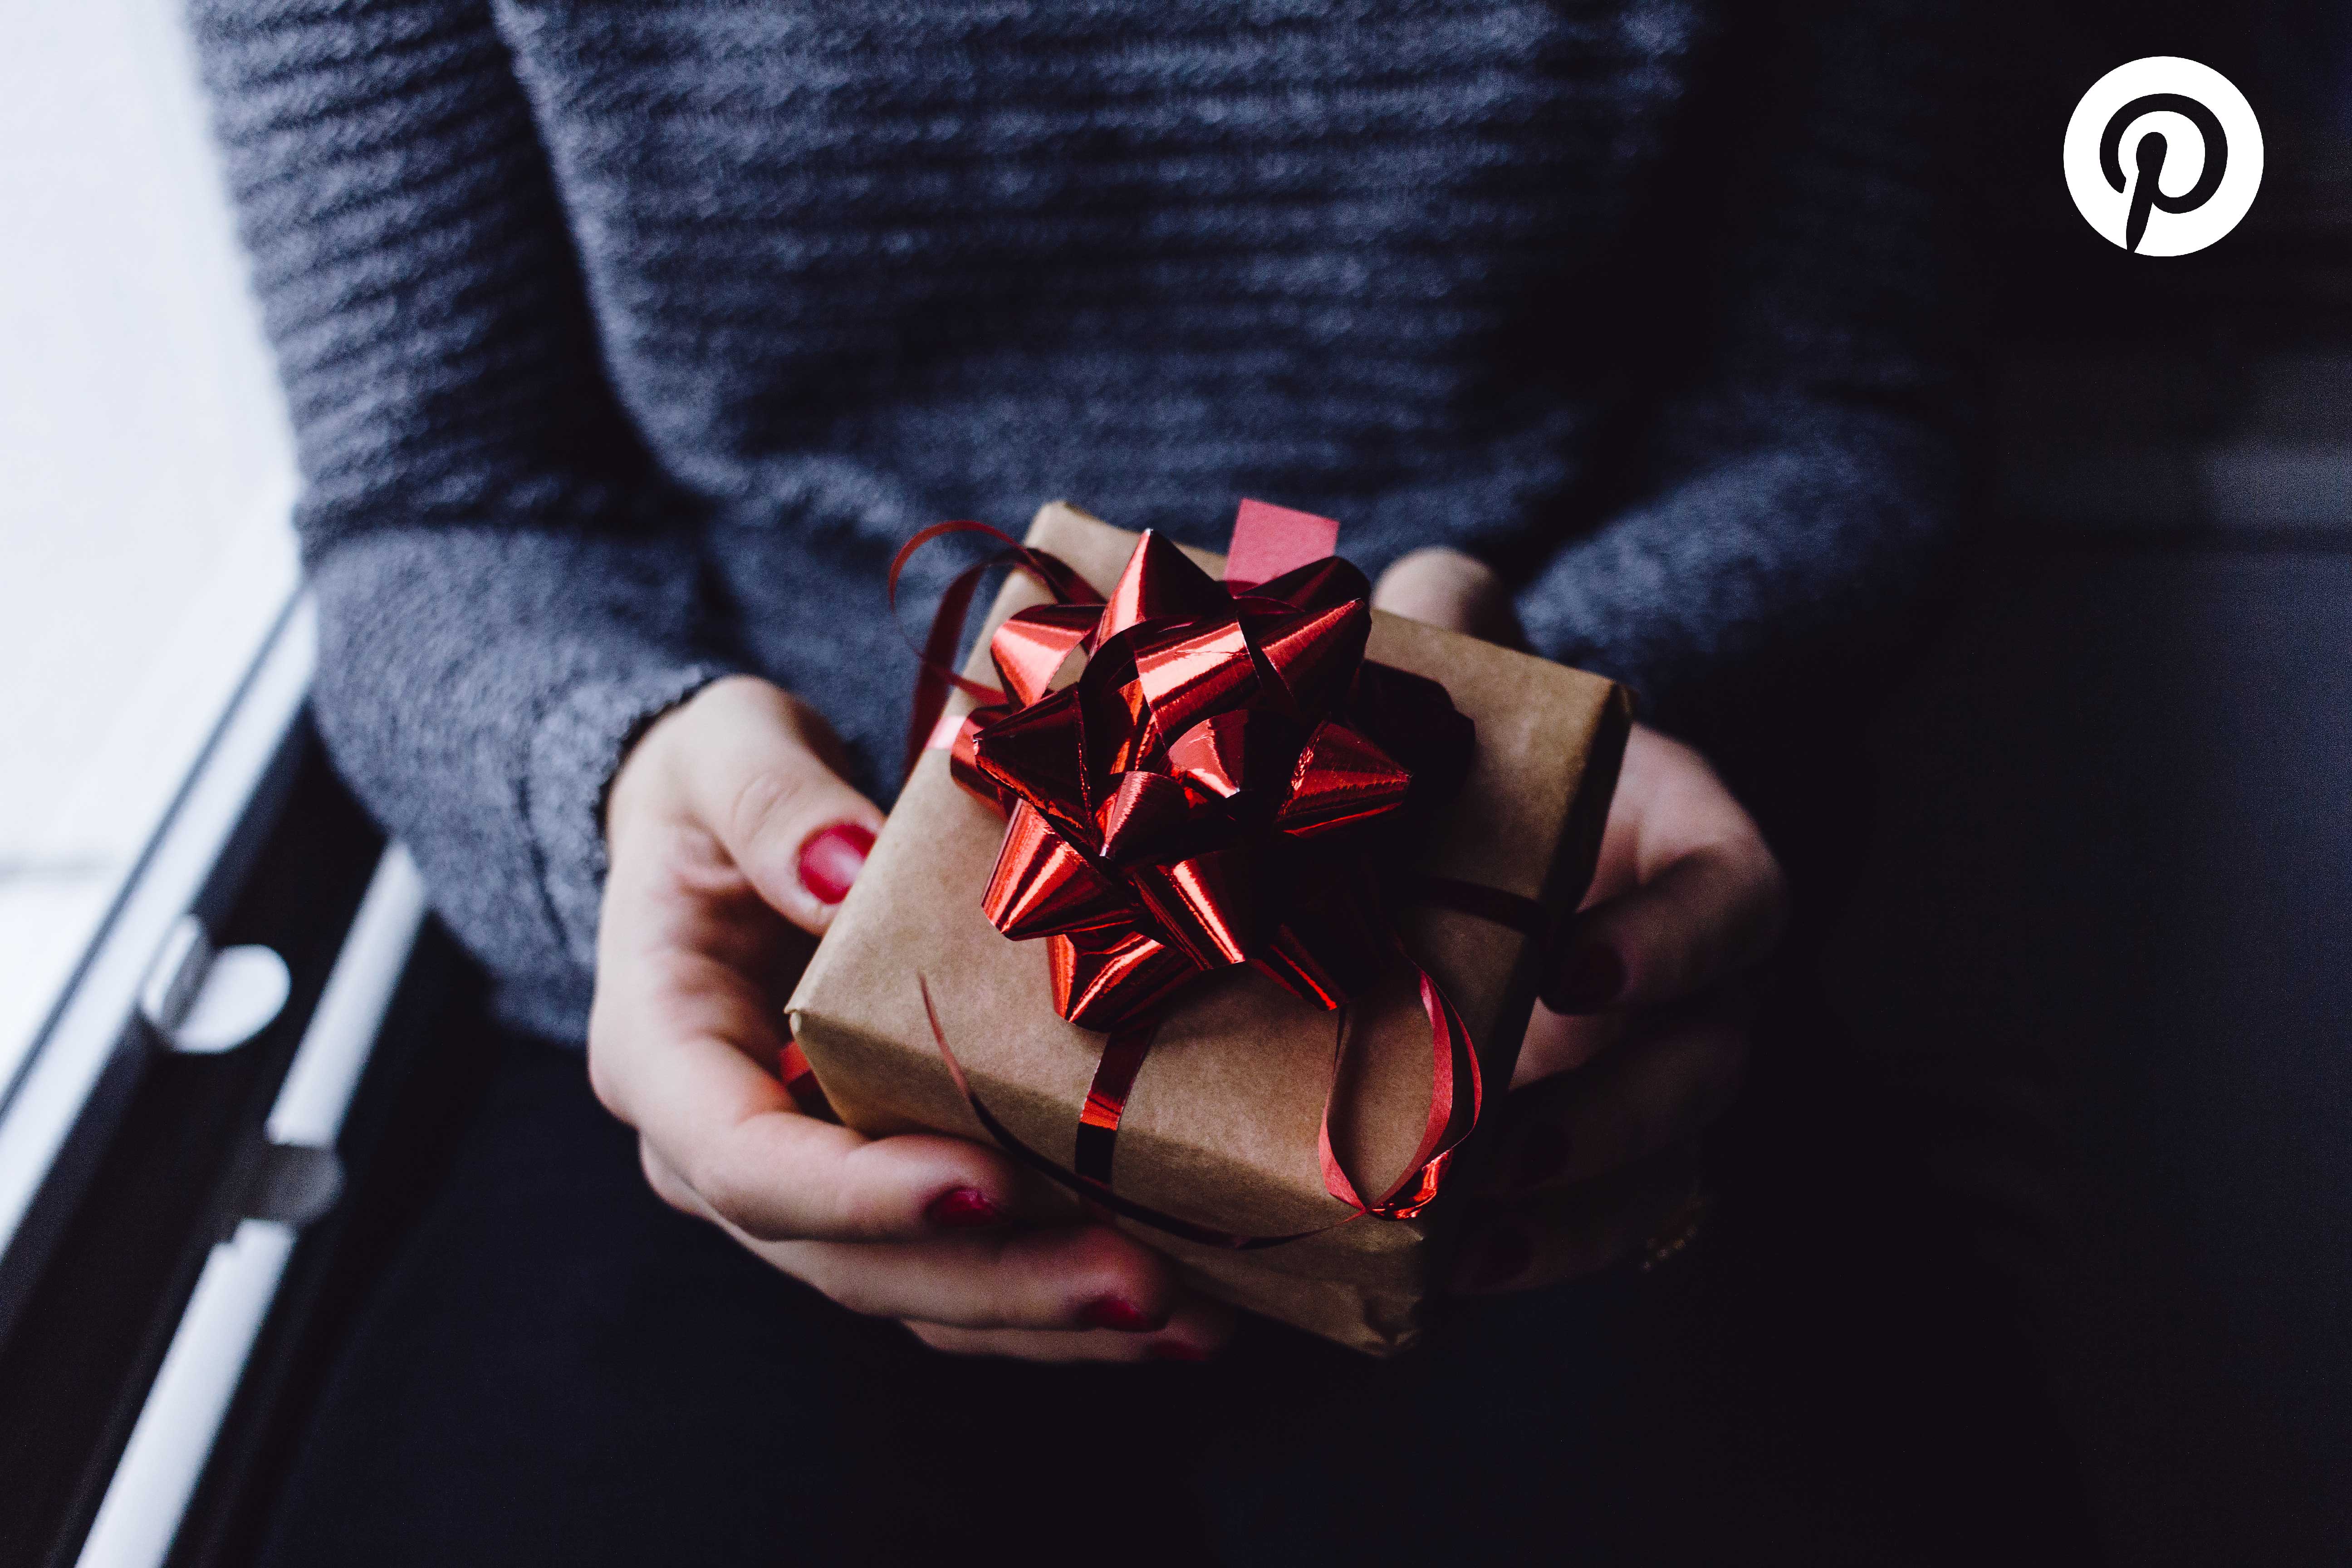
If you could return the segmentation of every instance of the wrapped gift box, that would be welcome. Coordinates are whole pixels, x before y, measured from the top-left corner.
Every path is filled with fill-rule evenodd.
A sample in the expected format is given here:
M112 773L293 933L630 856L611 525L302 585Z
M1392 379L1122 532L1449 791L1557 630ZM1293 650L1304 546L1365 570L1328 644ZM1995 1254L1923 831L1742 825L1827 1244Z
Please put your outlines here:
M1318 1138L1329 1100L1329 1149L1360 1194L1385 1193L1423 1147L1440 1060L1413 963L1433 978L1457 1011L1487 1085L1489 1126L1533 1004L1541 940L1521 921L1406 896L1393 900L1393 923L1410 957L1337 1011L1314 1005L1244 963L1190 979L1160 1007L1118 1129L1110 1184L1122 1212L1095 1211L1176 1260L1202 1290L1370 1353L1394 1353L1418 1338L1442 1282L1465 1165L1477 1160L1475 1129L1434 1200L1402 1219L1363 1215L1332 1194ZM982 907L1008 833L1005 812L958 783L945 745L923 752L863 870L787 1005L793 1038L841 1119L871 1135L924 1129L1009 1144L1065 1173L1076 1168L1081 1119L1107 1038L1058 1015L1045 942L1008 940ZM1399 617L1372 612L1365 658L1438 681L1475 731L1457 794L1391 854L1412 863L1381 868L1384 884L1410 889L1432 878L1536 904L1552 919L1573 910L1587 885L1631 718L1628 694L1609 680ZM1040 510L1025 541L1104 588L1118 582L1139 537L1057 502ZM988 634L1049 595L1018 574L1001 591L966 677L995 686ZM1041 1179L1039 1204L1080 1201ZM1184 552L1213 577L1225 571L1220 556ZM959 693L949 720L973 705Z

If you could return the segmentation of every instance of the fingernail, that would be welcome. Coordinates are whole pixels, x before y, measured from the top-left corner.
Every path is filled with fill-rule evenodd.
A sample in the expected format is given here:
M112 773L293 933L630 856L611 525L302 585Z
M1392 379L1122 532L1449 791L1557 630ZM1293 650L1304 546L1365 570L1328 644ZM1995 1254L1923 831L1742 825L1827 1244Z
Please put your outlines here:
M1570 1149L1566 1131L1550 1122L1539 1121L1530 1124L1522 1134L1520 1144L1510 1160L1506 1183L1511 1190L1522 1190L1537 1186L1558 1173L1568 1163Z
M1474 1291L1496 1290L1525 1273L1532 1260L1532 1243L1527 1232L1515 1225L1503 1225L1493 1228L1482 1242L1476 1243L1467 1267L1461 1274L1464 1288Z
M1547 1001L1556 1011L1567 1014L1587 1014L1601 1011L1615 1001L1626 984L1626 966L1613 948L1600 942L1583 942L1572 949L1557 970Z
M1082 1321L1092 1327L1131 1332L1148 1331L1156 1326L1134 1304L1116 1296L1104 1296L1086 1303L1079 1314Z
M862 825L844 822L832 825L813 835L802 847L798 863L799 877L804 888L824 905L841 903L863 866L875 842L875 835Z
M1145 1353L1149 1359L1166 1362L1202 1363L1210 1359L1205 1350L1181 1340L1171 1339L1153 1342L1146 1347Z
M1000 1224L1005 1216L999 1205L980 1190L966 1185L948 1190L934 1199L924 1210L926 1219L935 1226L950 1229L978 1228Z

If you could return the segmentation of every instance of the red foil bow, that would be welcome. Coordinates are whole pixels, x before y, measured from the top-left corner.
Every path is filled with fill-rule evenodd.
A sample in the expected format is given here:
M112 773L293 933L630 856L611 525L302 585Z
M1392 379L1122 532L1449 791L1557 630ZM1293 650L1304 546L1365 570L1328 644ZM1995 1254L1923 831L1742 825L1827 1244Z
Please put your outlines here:
M1370 586L1356 567L1329 556L1241 592L1212 579L1160 535L1146 533L1104 605L1051 605L1017 613L997 630L990 648L1009 701L976 711L957 752L959 779L1010 811L1006 837L982 902L991 921L1010 939L1045 939L1055 1009L1077 1026L1108 1032L1131 1025L1198 975L1246 963L1303 999L1334 1008L1369 986L1398 956L1380 908L1372 854L1410 797L1417 806L1458 784L1473 731L1436 683L1364 660ZM1055 684L1075 653L1085 659L1076 678Z
M950 587L926 645L909 747L946 746L958 781L1009 814L1005 837L982 901L991 921L1010 939L1045 940L1055 1007L1070 1023L1111 1034L1081 1121L1076 1179L1016 1142L965 1089L985 1126L1017 1154L1114 1207L1192 1239L1248 1247L1291 1238L1228 1237L1124 1203L1109 1192L1111 1142L1161 1006L1195 977L1246 963L1309 1003L1335 1010L1396 969L1416 972L1432 1030L1433 1098L1423 1143L1403 1174L1378 1198L1364 1199L1337 1162L1325 1124L1320 1152L1327 1187L1357 1212L1410 1218L1433 1196L1451 1149L1475 1121L1481 1096L1475 1056L1451 1003L1403 952L1388 918L1380 868L1403 858L1403 829L1458 791L1474 751L1475 729L1436 682L1366 659L1370 587L1360 569L1329 554L1336 523L1245 500L1228 567L1276 573L1264 582L1212 579L1163 536L1145 533L1107 597L1059 562L980 524L939 524L911 540L891 570L893 588L909 554L947 531L984 531L1010 548L997 559L1029 571L1056 599L1008 617L989 644L1002 690L964 679L948 665L982 566ZM939 721L950 685L984 703L960 721ZM933 1016L934 1035L960 1084L963 1078Z

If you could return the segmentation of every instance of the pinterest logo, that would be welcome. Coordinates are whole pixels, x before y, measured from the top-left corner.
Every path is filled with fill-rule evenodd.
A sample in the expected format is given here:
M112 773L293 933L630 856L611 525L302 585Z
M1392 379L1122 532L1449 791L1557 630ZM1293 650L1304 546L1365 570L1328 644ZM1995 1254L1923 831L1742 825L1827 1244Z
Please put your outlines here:
M2207 66L2186 58L2159 56L2134 60L2105 74L2084 94L2070 119L2063 147L2063 171L2070 194L2086 223L2109 241L2136 255L2164 257L2188 255L2218 242L2239 224L2254 201L2263 172L2263 143L2252 106L2231 82Z

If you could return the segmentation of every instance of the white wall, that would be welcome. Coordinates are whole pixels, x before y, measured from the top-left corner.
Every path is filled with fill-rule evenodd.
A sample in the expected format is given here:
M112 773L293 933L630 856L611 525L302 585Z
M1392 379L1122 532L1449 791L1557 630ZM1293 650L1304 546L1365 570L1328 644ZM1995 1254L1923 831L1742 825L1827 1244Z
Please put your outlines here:
M71 963L118 874L144 839L292 577L285 518L292 469L284 415L255 318L176 0L0 0L0 1089L62 968Z

